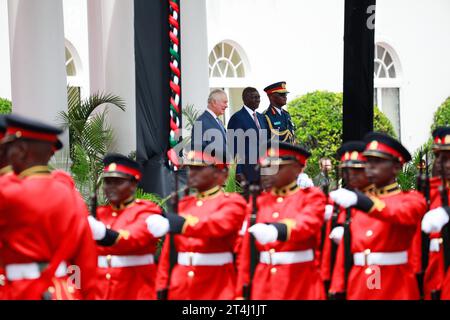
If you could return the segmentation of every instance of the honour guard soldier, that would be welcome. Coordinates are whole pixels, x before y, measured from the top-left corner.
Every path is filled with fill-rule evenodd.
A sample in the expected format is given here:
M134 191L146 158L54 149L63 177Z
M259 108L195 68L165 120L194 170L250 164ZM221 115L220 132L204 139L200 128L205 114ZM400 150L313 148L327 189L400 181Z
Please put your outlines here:
M6 160L6 149L4 144L0 144L0 178L3 176L8 175L12 173L12 168L8 164ZM1 257L0 258L0 300L6 299L6 290L5 286L6 284L6 278ZM5 116L0 115L0 142L2 138L3 139L6 132L6 125ZM0 241L0 253L1 251L1 243ZM0 182L1 186L4 182Z
M408 252L410 248L419 223L426 210L426 202L423 196L417 191L401 191L396 179L404 164L411 160L411 156L401 143L386 134L378 133L369 133L364 140L367 144L363 154L367 159L366 173L370 181L375 184L375 190L367 195L357 190L339 189L330 193L330 197L337 203L345 208L357 208L351 222L351 252L353 256L353 266L348 276L347 293L347 298L352 300L391 299L420 299L419 290L414 271L408 260Z
M0 190L0 226L2 230L0 237L2 244L1 255L5 267L9 299L74 299L78 298L91 299L95 298L95 246L87 220L87 209L79 194L68 184L53 176L47 164L53 154L58 135L63 132L59 128L16 115L8 115L6 119L7 127L6 134L1 143L7 143L7 158L15 173ZM69 280L68 272L72 273Z
M239 194L223 192L221 188L224 179L227 175L227 167L223 162L220 154L216 152L214 157L200 151L191 151L187 156L187 162L183 163L188 167L188 186L197 190L196 194L187 196L180 200L178 207L178 214L167 212L166 217L158 216L151 216L147 219L148 227L151 233L158 237L170 232L175 236L171 238L166 237L163 247L159 264L156 284L158 292L168 291L167 296L168 300L225 300L234 299L236 276L233 254L236 240L246 214L246 202ZM169 258L175 254L176 260L173 269L169 265ZM170 245L170 239L174 239L174 245Z
M155 299L155 286L156 268L154 256L156 250L158 239L148 231L145 219L152 215L161 215L161 209L155 204L149 201L135 199L135 192L142 175L140 165L136 162L120 154L110 154L104 157L103 189L109 204L97 208L97 217L89 216L89 221L94 237L97 241L98 265L97 273L98 299L107 300L122 300Z
M449 219L448 198L449 194L448 183L450 179L450 127L440 127L433 131L433 151L435 155L435 171L438 177L433 177L430 181L430 211L426 213L422 221L421 230L430 235L430 246L429 261L424 279L424 291L426 299L450 299L450 274L448 266L450 261L449 225L448 223Z
M278 82L264 88L264 90L267 94L270 101L270 105L264 113L269 128L271 132L272 139L277 139L281 142L291 143L295 143L295 127L288 112L281 108L286 105L287 97L288 92L286 88L286 82Z
M283 143L279 143L278 148L271 146L260 162L263 167L271 166L266 170L277 170L273 174L272 189L259 195L257 199L257 212L256 223L248 228L244 237L240 257L237 297L248 296L244 288L250 287L250 298L254 300L268 300L325 299L325 293L318 265L315 260L315 252L320 244L320 232L324 217L324 212L326 199L324 195L318 188L312 187L301 189L297 184L296 178L305 165L310 153L299 146ZM252 249L250 234L254 235L256 248L260 256L252 277L250 268L253 262L250 253Z
M322 263L322 273L328 276L333 280L329 292L330 299L340 299L345 297L345 265L344 250L349 250L341 243L345 232L345 228L349 228L345 223L347 212L341 211L339 206L335 204L331 216L328 220L328 227L331 232L327 233L329 239L325 242ZM366 144L361 141L350 141L343 144L337 151L337 155L340 160L340 167L342 179L345 183L346 188L353 190L358 190L364 193L368 192L373 188L368 179L365 170L367 163L367 159L363 154ZM355 209L349 209L351 216L355 214Z

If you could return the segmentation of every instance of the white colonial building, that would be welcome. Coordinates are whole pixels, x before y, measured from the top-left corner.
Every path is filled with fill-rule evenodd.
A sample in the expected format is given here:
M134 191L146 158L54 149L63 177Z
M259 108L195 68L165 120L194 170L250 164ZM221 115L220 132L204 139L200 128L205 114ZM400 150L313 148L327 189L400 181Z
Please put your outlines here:
M183 105L193 104L199 109L204 109L209 88L223 88L229 93L230 107L226 119L242 105L240 96L244 87L253 85L260 91L262 98L260 112L267 107L268 101L262 90L269 83L286 80L290 92L289 99L316 90L343 92L343 70L344 0L181 0ZM127 113L111 114L111 122L120 131L118 145L121 152L135 151L135 91L133 45L133 0L38 0L0 0L0 97L12 99L16 111L52 120L64 106L66 84L77 88L83 98L98 90L109 91L124 98L127 104ZM403 142L412 151L427 140L434 111L450 94L450 0L377 0L376 11L375 102L392 121ZM29 24L30 15L39 16L39 25ZM47 83L38 93L34 88L37 83ZM38 110L32 106L35 101L41 102ZM32 28L39 36L29 36ZM33 62L24 65L23 61Z

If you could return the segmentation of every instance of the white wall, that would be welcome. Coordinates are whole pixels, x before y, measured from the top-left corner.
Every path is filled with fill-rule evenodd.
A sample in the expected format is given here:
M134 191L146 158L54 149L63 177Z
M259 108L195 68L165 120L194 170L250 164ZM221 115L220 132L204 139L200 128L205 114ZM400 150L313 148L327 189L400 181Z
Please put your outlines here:
M0 59L0 97L5 99L11 100L11 88L10 65L10 51L9 38L8 15L8 0L0 0Z
M287 81L287 88L291 93L288 97L288 101L309 91L318 90L342 91L343 63L344 0L319 0L315 1L301 0L207 0L208 16L208 47L210 51L218 42L229 39L237 42L247 54L251 69L251 73L246 82L245 86L254 86L259 90L262 99L259 111L265 110L270 103L262 89L266 86L277 81Z
M301 0L207 0L208 28L208 49L211 50L218 42L229 39L237 42L247 54L251 68L251 74L246 80L244 84L254 86L259 90L262 97L260 111L264 111L269 103L262 89L270 83L285 80L291 93L288 97L288 101L307 92L318 90L342 92L343 64L344 0L319 0L315 1ZM450 1L446 0L427 1L423 0L410 1L406 0L378 0L376 18L376 40L385 42L394 48L401 62L402 76L400 99L402 140L409 150L413 151L428 139L434 111L450 94L450 20L447 16L450 12Z
M64 32L66 40L74 47L78 54L78 57L74 57L76 61L76 65L78 74L75 79L68 79L68 84L72 86L80 86L82 98L88 97L90 92L89 77L89 55L87 14L87 0L63 0L64 24Z
M376 27L376 40L383 40L393 47L399 57L403 73L400 92L401 128L402 141L410 151L414 151L430 137L430 127L432 123L433 114L439 106L450 94L450 20L448 16L450 12L450 0L417 1L399 0L394 1L386 0L377 0Z
M209 92L208 66L205 62L208 58L207 30L206 11L206 7L205 0L190 0L181 2L181 60L182 82L182 106L193 104L197 110L205 110L207 99ZM183 125L186 125L186 121L183 121Z

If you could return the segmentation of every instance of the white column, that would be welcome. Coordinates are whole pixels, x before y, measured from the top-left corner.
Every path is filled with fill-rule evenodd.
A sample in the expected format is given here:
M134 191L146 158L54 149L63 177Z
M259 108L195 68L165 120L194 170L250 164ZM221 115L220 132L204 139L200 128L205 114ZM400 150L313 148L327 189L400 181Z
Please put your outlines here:
M9 39L8 14L8 0L0 0L0 48L2 48L0 51L0 68L1 72L0 79L0 98L5 98L11 101L11 87L10 64Z
M115 149L126 155L131 151L136 151L136 118L134 40L134 2L126 0L97 0L88 2L88 15L90 54L91 92L101 91L120 96L126 102L126 111L124 112L113 106L109 108L109 113L110 124L114 131L116 144Z
M181 12L181 61L182 83L182 106L193 104L199 110L204 110L206 107L209 90L208 56L207 37L207 33L206 0L190 0L188 1L182 1L180 6ZM184 126L187 121L183 121Z
M56 124L60 124L57 117L59 111L67 111L67 98L64 41L63 8L61 0L41 0L37 1L21 0L8 0L10 46L11 66L11 89L14 112Z

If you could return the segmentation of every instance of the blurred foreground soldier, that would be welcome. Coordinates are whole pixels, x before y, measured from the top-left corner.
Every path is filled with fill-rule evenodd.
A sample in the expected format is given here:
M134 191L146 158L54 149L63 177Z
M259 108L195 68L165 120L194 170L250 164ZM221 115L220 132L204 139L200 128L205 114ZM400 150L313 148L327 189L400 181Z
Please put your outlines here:
M149 201L134 199L137 185L142 176L140 165L136 162L120 154L110 154L104 157L103 190L109 204L97 208L97 219L89 215L89 221L94 238L97 242L98 262L97 276L98 294L98 299L111 300L122 300L155 299L155 286L156 268L154 256L158 239L148 231L145 219L152 215L158 215L162 212L157 205Z
M274 172L272 187L270 191L262 193L257 199L257 212L256 223L248 228L244 238L240 255L239 273L237 289L237 297L245 297L244 287L250 286L250 299L255 300L266 300L325 299L325 293L318 266L315 261L315 251L318 247L320 240L318 236L322 225L325 205L325 195L318 189L313 187L302 189L297 185L296 178L305 165L310 153L300 147L280 142L278 149L269 148L267 153L261 161L261 165L270 167ZM253 277L250 273L251 257L251 248L250 233L255 237L256 249L259 253L259 262L256 267Z
M295 127L288 112L281 108L286 105L287 97L288 92L286 88L286 82L277 82L266 87L264 90L267 94L270 101L270 105L264 113L269 128L271 132L272 139L277 139L281 142L291 143L295 143Z
M95 245L86 219L88 211L80 195L76 192L71 179L57 173L53 175L48 166L48 162L53 154L58 140L57 135L62 133L61 129L36 121L15 115L6 116L7 129L6 135L1 142L7 145L7 159L14 171L15 175L11 175L7 182L2 184L0 191L0 226L2 230L0 237L2 244L1 254L6 273L9 299L75 299L80 298L91 299L95 298Z
M349 220L346 215L348 211L344 210L340 210L339 206L333 205L333 211L328 219L327 228L327 236L323 251L322 262L322 273L325 278L333 280L329 292L331 299L341 299L345 297L345 273L350 269L346 270L346 253L351 255L350 248L345 247L346 243L342 243L343 235L350 236L350 228L346 223L347 218L349 223L353 217L357 214L354 208L346 210L351 210ZM369 192L373 188L368 179L365 170L367 163L367 159L363 154L366 144L361 141L350 141L343 144L337 151L337 155L340 160L340 168L346 188L350 190L356 190L365 193Z
M5 175L10 174L13 172L12 168L7 161L6 154L6 148L5 144L0 144L0 177L4 176ZM6 121L5 116L0 115L0 141L3 139L6 133Z
M450 179L450 127L440 127L433 131L433 151L435 155L435 172L438 176L432 178L430 182L430 210L425 215L422 221L421 230L430 235L430 242L429 263L425 273L424 284L425 299L442 300L450 300L450 277L449 266L450 262L449 213L450 211L448 205L449 192L448 183Z
M158 216L150 216L147 220L149 230L156 237L162 236L169 232L174 234L174 246L171 246L168 236L164 242L158 269L156 284L158 292L168 291L167 299L172 300L223 300L234 299L236 278L233 254L234 246L246 214L246 203L243 197L234 193L226 193L220 188L227 175L226 165L221 161L221 155L217 154L214 158L204 153L196 151L191 151L185 164L189 168L188 179L189 187L197 190L197 194L188 196L179 201L179 214L167 213L166 217ZM169 258L176 253L176 263L171 271Z
M6 149L4 144L0 144L0 179L3 176L8 175L12 173L12 168L8 164L6 160ZM0 255L0 300L6 299L6 287L5 289L6 282L6 278L4 269L2 261ZM5 116L0 115L0 142L4 138L6 131L6 125ZM2 250L2 244L0 241L0 253ZM2 182L0 181L0 185L3 186Z
M357 190L339 189L330 193L330 197L337 203L345 208L353 207L357 209L351 223L351 251L353 255L353 266L348 277L347 292L347 298L353 300L370 300L375 299L388 300L420 299L419 290L414 271L408 261L408 251L410 247L418 225L426 209L426 203L424 198L418 191L402 191L396 181L397 176L405 163L411 160L410 154L398 141L387 135L380 133L369 133L364 140L367 144L363 155L367 157L367 164L366 173L369 180L375 184L375 190L367 195Z

